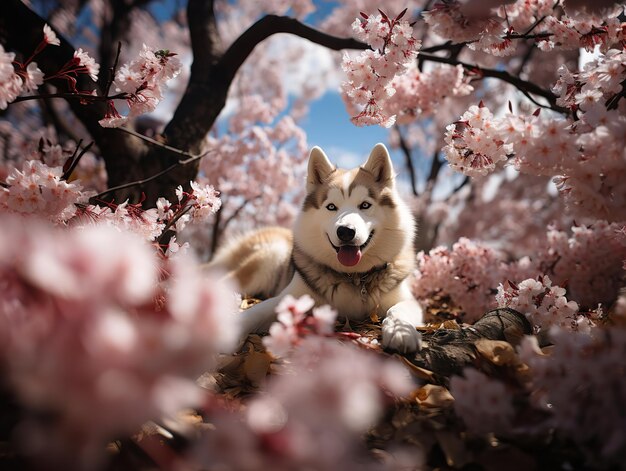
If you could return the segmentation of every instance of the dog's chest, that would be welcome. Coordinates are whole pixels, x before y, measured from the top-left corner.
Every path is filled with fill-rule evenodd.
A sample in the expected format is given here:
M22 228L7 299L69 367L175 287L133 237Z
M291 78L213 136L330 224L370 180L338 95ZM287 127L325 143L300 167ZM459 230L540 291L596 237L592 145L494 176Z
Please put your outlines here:
M385 297L390 290L397 285L397 280L393 280L384 273L378 274L374 273L366 276L359 275L338 277L328 277L318 285L318 293L324 302L336 309L340 315L353 319L364 319L374 312L378 312L386 307Z

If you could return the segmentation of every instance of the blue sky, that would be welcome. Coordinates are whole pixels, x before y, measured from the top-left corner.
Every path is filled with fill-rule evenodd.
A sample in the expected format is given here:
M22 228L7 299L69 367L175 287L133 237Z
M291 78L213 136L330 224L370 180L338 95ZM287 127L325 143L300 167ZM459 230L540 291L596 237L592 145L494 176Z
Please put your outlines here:
M357 155L366 156L374 145L379 142L386 142L389 131L378 126L358 127L352 124L340 96L337 92L329 91L319 99L311 103L309 116L301 124L307 133L307 137L310 145L317 145L328 151L329 158L333 159L332 151L340 149L345 150L344 162L338 162L343 166L355 165L348 162L349 152Z

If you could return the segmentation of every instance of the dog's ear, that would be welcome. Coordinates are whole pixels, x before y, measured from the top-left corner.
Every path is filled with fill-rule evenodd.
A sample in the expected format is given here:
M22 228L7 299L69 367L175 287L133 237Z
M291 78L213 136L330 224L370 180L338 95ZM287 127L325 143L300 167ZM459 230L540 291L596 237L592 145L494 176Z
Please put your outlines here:
M307 186L309 193L313 187L324 182L327 178L335 169L324 152L320 147L316 146L311 149L308 165Z
M394 173L393 167L390 156L387 149L384 144L378 143L373 148L366 162L362 167L365 170L371 173L375 177L376 182L391 186L393 185Z

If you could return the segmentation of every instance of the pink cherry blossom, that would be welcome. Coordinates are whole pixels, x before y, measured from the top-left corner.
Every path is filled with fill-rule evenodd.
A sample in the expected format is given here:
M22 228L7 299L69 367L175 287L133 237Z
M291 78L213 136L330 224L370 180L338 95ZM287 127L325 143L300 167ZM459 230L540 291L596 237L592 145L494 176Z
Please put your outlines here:
M471 368L465 368L462 376L453 376L450 380L450 392L455 399L454 406L455 411L462 419L468 429L477 433L493 432L497 433L509 431L514 414L514 410L511 395L503 383L486 375L478 370Z
M15 71L13 64L15 54L10 52L6 52L0 43L0 109L5 110L9 103L13 101L20 94L22 85L22 80Z
M24 215L34 215L45 217L54 222L60 223L72 217L76 211L77 203L85 203L90 195L89 191L84 193L82 186L76 182L69 183L61 178L63 172L60 167L50 167L35 160L25 161L21 170L14 168L6 178L8 188L0 188L0 208Z
M32 62L28 64L25 72L22 75L23 83L22 88L22 92L26 93L34 91L43 83L44 79L44 75L42 71L38 68L36 62Z
M111 101L108 105L107 113L100 123L103 127L117 127L126 123L127 119L154 111L163 98L163 89L167 81L175 77L180 73L182 65L174 53L164 50L153 50L144 44L138 58L127 64L122 65L116 73L114 84L118 92L123 92L127 94L126 102L129 108L128 117L120 115Z
M0 360L7 384L27 410L51 412L53 420L23 422L31 438L48 433L52 436L37 453L60 464L89 466L99 462L107 442L113 436L132 433L145 421L175 414L181 407L199 405L204 396L193 380L213 365L216 352L230 350L237 336L234 318L235 307L227 293L230 288L201 273L194 260L182 256L167 263L167 279L161 281L160 261L153 248L137 236L101 225L69 229L53 229L41 222L3 215L0 254L0 283L6 287L0 296L1 338Z
M284 356L300 343L303 338L309 335L331 335L334 331L337 312L328 306L314 307L314 300L306 294L297 300L288 294L276 308L277 316L277 321L270 326L269 335L263 338L263 344L273 355L279 357ZM312 307L312 315L308 314Z
M561 287L552 285L549 276L527 279L518 283L506 282L498 286L498 293L496 297L499 307L510 307L522 313L539 329L547 329L551 326L555 325L576 330L581 329L589 329L591 324L588 320L578 314L578 304L573 301L568 301L565 296L566 290Z
M82 50L82 48L75 51L74 56L78 61L78 65L84 68L90 77L93 81L97 81L99 71L100 67L95 61L87 52Z
M534 336L525 338L519 350L521 359L529 366L532 379L531 387L536 392L532 397L535 407L548 416L544 429L556 430L561 437L573 440L595 463L609 466L620 462L626 442L623 432L624 421L621 411L621 404L626 396L626 390L622 381L615 376L614 372L620 370L626 343L626 331L621 327L596 329L589 333L579 332L554 327L549 330L553 346L547 354L538 349ZM597 437L604 437L599 442Z
M362 41L367 43L374 49L363 51L357 58L351 58L348 54L344 54L342 65L348 80L342 84L345 99L351 102L349 106L360 106L361 110L352 118L352 122L359 126L378 124L384 127L391 127L396 121L395 115L389 114L385 108L385 101L395 93L392 83L394 78L403 74L415 59L421 42L412 36L412 30L407 21L397 18L391 19L381 14L375 15L364 15L365 19L356 19L352 26L355 36Z
M45 42L50 45L59 46L60 44L60 39L59 39L54 31L48 24L45 24L43 28Z
M331 339L320 339L313 336L306 339L295 349L288 365L281 369L282 374L272 377L265 392L252 400L243 416L232 413L217 414L213 421L214 429L206 431L193 456L201 467L259 470L266 469L284 470L305 467L316 469L387 469L369 457L358 437L376 422L384 411L386 403L394 397L408 394L413 387L405 369L398 364L358 348L351 344L343 344Z

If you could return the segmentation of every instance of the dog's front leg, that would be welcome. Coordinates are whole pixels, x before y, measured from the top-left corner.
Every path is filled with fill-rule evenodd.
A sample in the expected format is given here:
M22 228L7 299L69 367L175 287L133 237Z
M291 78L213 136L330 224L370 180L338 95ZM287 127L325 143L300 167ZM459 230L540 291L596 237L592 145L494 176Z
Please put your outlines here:
M298 298L305 294L311 295L309 288L303 281L300 276L296 273L289 284L276 296L268 299L257 304L242 312L240 316L240 330L241 336L245 338L250 333L257 332L255 333L267 332L272 323L276 320L276 309L284 297L288 295Z
M421 307L411 294L408 286L401 286L398 294L399 300L388 309L382 324L382 342L383 348L397 351L401 353L410 353L421 349L421 335L416 329L416 327L423 324L423 312Z

